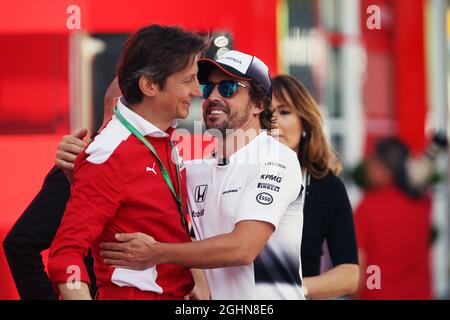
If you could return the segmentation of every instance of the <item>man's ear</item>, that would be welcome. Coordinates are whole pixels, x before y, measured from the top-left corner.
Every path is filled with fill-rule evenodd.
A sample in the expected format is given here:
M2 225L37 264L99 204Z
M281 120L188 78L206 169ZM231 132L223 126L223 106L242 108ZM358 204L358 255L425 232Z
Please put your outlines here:
M152 80L143 76L141 76L139 80L139 87L141 91L145 96L150 97L154 97L159 91L159 85Z
M264 110L263 102L261 102L257 105L254 105L253 110L253 115L256 115L254 116L261 114Z

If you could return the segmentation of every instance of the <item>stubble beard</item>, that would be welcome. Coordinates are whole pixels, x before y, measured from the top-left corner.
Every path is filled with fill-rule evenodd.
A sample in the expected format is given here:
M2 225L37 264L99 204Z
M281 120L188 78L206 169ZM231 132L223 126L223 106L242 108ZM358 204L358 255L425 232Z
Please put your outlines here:
M232 112L224 119L220 121L216 121L213 123L207 121L204 115L204 121L206 130L216 137L219 133L223 138L232 133L236 130L242 128L249 120L251 115L250 111L251 107L249 102L243 114L240 115Z

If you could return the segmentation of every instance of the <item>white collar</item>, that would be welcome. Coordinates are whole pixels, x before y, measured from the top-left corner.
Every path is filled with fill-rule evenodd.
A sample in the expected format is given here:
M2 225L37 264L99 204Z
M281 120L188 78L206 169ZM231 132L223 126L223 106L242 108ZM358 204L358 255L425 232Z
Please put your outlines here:
M260 143L265 143L261 141L268 141L266 140L268 136L266 130L261 130L261 132L253 139L248 143L232 154L230 155L229 159L229 163L232 163L244 160L245 161L250 161L252 160L245 157L249 154L256 154L259 147L260 148L261 147ZM216 158L216 161L220 160Z
M117 106L118 110L122 116L134 126L142 135L161 138L165 137L169 137L168 133L161 130L153 124L136 113L126 106L125 98L122 95L118 100ZM174 120L169 127L176 128L177 124L177 120Z

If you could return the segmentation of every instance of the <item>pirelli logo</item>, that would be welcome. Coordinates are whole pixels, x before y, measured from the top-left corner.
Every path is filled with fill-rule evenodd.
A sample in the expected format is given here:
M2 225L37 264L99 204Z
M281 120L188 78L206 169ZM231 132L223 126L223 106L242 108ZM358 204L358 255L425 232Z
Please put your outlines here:
M258 188L270 190L275 192L279 192L280 188L279 186L276 186L272 184L266 183L258 183L257 189Z

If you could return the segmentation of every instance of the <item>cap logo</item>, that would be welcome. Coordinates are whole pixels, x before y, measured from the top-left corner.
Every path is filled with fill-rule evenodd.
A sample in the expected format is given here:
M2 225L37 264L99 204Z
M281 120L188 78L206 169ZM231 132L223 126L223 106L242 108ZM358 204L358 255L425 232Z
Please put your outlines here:
M242 64L242 61L236 58L228 56L224 56L226 57L221 57L221 59L225 59L230 60L239 64Z
M235 69L240 72L240 73L245 74L247 73L248 69L251 64L253 57L251 56L238 51L229 51L218 59L217 62L227 65Z

